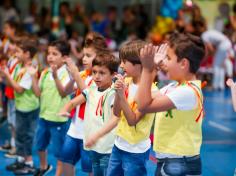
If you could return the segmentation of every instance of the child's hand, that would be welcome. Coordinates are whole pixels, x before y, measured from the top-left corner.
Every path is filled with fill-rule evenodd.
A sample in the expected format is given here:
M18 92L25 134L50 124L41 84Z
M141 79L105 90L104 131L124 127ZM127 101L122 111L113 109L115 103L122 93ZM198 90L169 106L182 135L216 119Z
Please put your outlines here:
M77 67L73 61L70 57L66 57L65 60L65 62L67 66L68 71L73 75L78 72L79 72L78 68Z
M58 115L61 116L66 117L70 117L71 114L69 112L65 111L61 111L61 113L60 111Z
M51 67L52 73L54 78L57 78L57 69L58 69L56 65L51 65Z
M154 68L154 58L156 50L157 50L155 46L151 44L147 44L149 45L145 45L140 51L140 58L143 68L148 68L146 69L153 70Z
M115 76L116 80L114 84L114 89L115 89L117 94L118 94L119 97L123 97L125 94L125 90L126 86L124 82L124 77L121 75L119 74Z
M232 88L230 87L236 87L236 83L231 79L228 79L226 83L228 87Z
M98 136L95 134L89 137L88 138L85 143L85 145L88 149L89 148L96 144L97 140L98 140Z
M154 62L158 69L159 68L161 69L163 66L163 60L166 58L168 46L167 44L163 44L158 48L156 47L157 50L154 57Z
M35 76L38 72L38 67L30 66L28 66L27 69L28 73L32 76Z

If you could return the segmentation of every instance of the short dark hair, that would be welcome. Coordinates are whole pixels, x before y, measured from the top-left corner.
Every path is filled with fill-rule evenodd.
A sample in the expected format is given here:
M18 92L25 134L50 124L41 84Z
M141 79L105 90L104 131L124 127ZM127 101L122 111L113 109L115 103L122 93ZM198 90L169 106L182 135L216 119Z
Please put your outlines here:
M189 61L190 65L189 71L192 73L196 73L200 66L200 64L205 55L205 46L203 41L200 37L187 33L181 33L175 32L171 34L169 41L169 45L173 50L174 48L175 54L176 54L178 58L177 59L178 62L185 58Z
M18 46L21 45L22 41L25 41L29 40L29 37L24 35L17 35L13 38L9 39L10 41L10 43L15 44Z
M108 52L100 52L102 53L98 53L92 62L92 67L97 66L105 66L110 72L112 74L118 71L119 64L120 64L117 58L115 58L115 57L112 53Z
M61 56L68 56L70 53L70 47L69 43L63 40L57 40L52 42L48 45L51 46L56 47L58 51L63 55Z
M3 23L6 24L10 26L12 28L16 30L18 27L19 26L17 22L13 20L8 20Z
M69 2L63 1L65 2L61 2L59 5L59 9L60 8L63 6L64 6L69 9L70 7L70 6Z
M103 51L108 52L109 50L107 46L106 39L100 34L96 32L91 32L89 33L88 33L85 39L84 43L84 47L86 48L90 48L90 47L95 49L96 52Z
M19 46L18 44L19 48L20 48L25 52L29 52L30 54L31 59L33 59L33 58L37 52L37 42L35 40L31 40L25 39L26 40L22 40L20 44L19 42Z
M147 42L140 40L136 40L123 44L119 50L119 56L120 60L126 62L124 61L128 61L132 63L133 64L141 64L140 57L140 52L141 48L143 48L147 43Z

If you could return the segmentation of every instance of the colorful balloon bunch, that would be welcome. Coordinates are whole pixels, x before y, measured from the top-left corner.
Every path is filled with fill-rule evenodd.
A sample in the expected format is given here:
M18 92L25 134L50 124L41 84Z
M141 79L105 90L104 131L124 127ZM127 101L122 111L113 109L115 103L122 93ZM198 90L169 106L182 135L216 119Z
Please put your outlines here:
M173 19L169 17L167 17L157 16L156 18L156 22L151 31L151 38L154 43L160 43L163 39L165 34L174 30L175 28L175 23Z

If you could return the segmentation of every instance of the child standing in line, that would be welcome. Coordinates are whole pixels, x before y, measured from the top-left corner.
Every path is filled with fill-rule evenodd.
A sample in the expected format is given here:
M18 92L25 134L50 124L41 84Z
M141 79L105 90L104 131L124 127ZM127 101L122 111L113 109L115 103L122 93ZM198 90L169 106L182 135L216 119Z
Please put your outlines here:
M13 79L8 71L0 69L0 72L6 79L8 83L14 90L16 111L16 149L17 149L16 153L18 156L16 162L7 166L7 170L12 171L17 175L26 174L32 174L35 172L35 168L33 166L32 151L33 141L37 119L39 111L39 101L33 92L32 87L32 80L28 71L27 72L27 67L32 64L32 59L37 52L35 42L27 40L22 42L17 48L16 55L21 65L21 67L14 68L19 70Z
M115 90L111 87L112 83L112 79L119 66L118 62L112 54L106 52L104 53L97 54L95 58L92 62L92 76L96 86L91 86L85 89L84 90L81 95L78 96L72 100L61 110L60 114L65 116L69 116L71 109L81 104L86 102L85 116L84 121L84 146L86 150L90 150L90 156L92 161L93 175L96 176L105 176L107 171L108 163L115 136L114 133L114 129L118 122L118 118L113 115L112 107L115 94Z
M17 28L18 24L17 26L17 23L11 20L7 21L4 23L3 30L4 37L1 42L0 47L3 48L3 53L7 54L11 40L14 40L16 36Z
M162 112L160 116L155 119L154 142L154 149L156 153L157 161L156 176L173 175L201 175L201 166L200 149L202 142L202 120L204 115L203 110L203 97L201 89L201 81L196 79L196 73L205 54L205 47L203 42L199 37L188 34L183 34L175 33L171 35L168 45L165 44L160 47L157 52L155 47L151 45L148 45L141 49L140 56L143 68L141 78L140 85L138 89L138 99L137 97L138 109L143 113L158 112ZM177 83L171 83L160 90L158 94L153 97L151 95L152 75L155 67L154 62L154 54L155 56L156 64L163 62L162 68L166 71L170 80L175 80Z
M85 150L83 146L84 132L84 116L86 104L85 103L79 106L76 106L75 116L73 117L62 148L60 160L63 162L63 168L64 174L70 176L75 175L75 171L74 167L81 158L81 162L82 172L86 172L91 174L92 170L92 163L89 156L89 152ZM79 72L77 68L71 60L67 60L67 65L70 72L74 80L76 80L77 85L78 89L76 92L76 96L79 96L82 91L87 87L94 85L92 78L92 62L93 60L99 52L107 50L105 40L101 35L94 33L91 39L85 39L85 45L83 51L84 56L82 60L84 68L84 71Z
M38 176L43 175L47 173L52 169L52 165L48 164L47 159L47 148L51 140L54 148L54 154L57 159L59 158L63 143L67 128L67 124L68 118L65 118L58 115L59 110L67 103L70 99L65 90L66 85L70 82L69 74L64 63L65 58L69 56L70 50L70 46L67 42L63 41L55 41L48 45L48 49L47 60L50 68L44 70L41 75L38 84L37 73L37 69L31 67L29 70L32 77L33 83L33 90L38 97L40 97L40 111L38 125L36 135L36 146L39 153L40 165L40 169L33 175ZM62 163L59 159L57 162L56 176L62 175Z
M6 66L9 58L9 46L11 45L11 41L15 40L16 36L17 28L17 23L11 20L12 21L7 21L4 23L3 30L3 37L0 41L0 53L1 51L0 65L4 67ZM7 111L9 104L7 104L7 98L5 94L4 95L5 87L6 86L4 82L1 82L0 85L0 100L1 98L0 104L0 108L2 108L2 116L0 119L0 124L4 122L6 118L6 117L14 119L14 114L13 116L9 116L9 114ZM6 143L3 147L3 150L11 148L11 146L10 145ZM11 153L15 153L14 141L13 143L13 147ZM11 127L11 132L12 132L12 128ZM14 156L13 154L12 156ZM12 133L14 135L13 133L15 132Z
M136 98L142 70L142 66L139 57L139 53L141 48L145 46L146 42L140 40L136 40L125 44L120 48L119 55L122 62L121 65L127 77L128 78L123 79L122 76L117 76L118 80L116 81L114 86L116 90L116 93L114 105L114 114L120 117L116 132L116 137L115 142L109 162L108 171L108 176L119 175L138 175L142 176L147 175L146 164L149 158L149 150L151 146L151 142L149 138L151 129L153 122L154 118L154 114L144 114L137 110Z
M16 124L16 114L15 103L14 90L11 86L6 85L5 90L5 94L8 100L7 101L7 113L8 121L11 133L11 137L10 144L0 147L0 150L4 150L8 148L11 150L7 150L7 152L5 155L6 157L11 158L15 158L16 156L15 135L16 136L15 132ZM17 67L20 67L19 62L15 54L17 47L17 43L19 44L21 38L19 37L13 41L12 39L11 42L9 45L8 52L8 56L9 58L7 64L7 68L9 73L14 80L15 75L17 75L17 71L19 71L19 68Z

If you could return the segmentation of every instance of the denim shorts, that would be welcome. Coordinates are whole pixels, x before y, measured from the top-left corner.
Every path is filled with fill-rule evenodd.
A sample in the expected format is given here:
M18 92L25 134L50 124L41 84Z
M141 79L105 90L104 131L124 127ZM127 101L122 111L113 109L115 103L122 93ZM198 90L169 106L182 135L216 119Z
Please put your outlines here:
M16 110L16 146L17 152L16 150L17 155L22 156L28 156L32 155L33 139L34 139L35 131L37 124L37 120L39 112L39 109L34 110L29 112L24 112Z
M94 151L90 151L90 155L92 162L92 164L93 176L107 176L107 172L108 164L110 156L110 154L102 154Z
M53 152L55 157L58 158L60 157L61 150L63 145L66 133L68 126L67 122L53 122L45 120L41 118L39 118L38 125L36 133L36 147L38 151L46 151L47 148L50 143L51 142L52 142Z
M200 176L201 174L201 159L199 155L191 157L176 158L173 158L157 159L157 163L156 176L163 176L167 175L182 176L187 175L196 176Z
M116 176L114 175L123 176L121 175L128 176L146 176L147 174L147 170L146 168L147 162L149 158L149 150L143 153L132 153L121 150L115 145L114 144L109 162L107 174L107 176Z
M84 150L83 145L83 140L74 138L68 135L66 135L64 143L62 148L61 153L59 160L65 163L70 163L68 164L75 165L81 158L81 167L83 172L87 172L88 173L92 172L92 163L90 159L89 153L91 152Z

